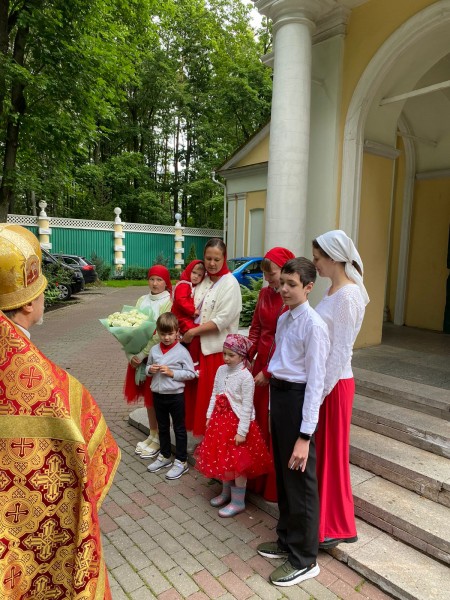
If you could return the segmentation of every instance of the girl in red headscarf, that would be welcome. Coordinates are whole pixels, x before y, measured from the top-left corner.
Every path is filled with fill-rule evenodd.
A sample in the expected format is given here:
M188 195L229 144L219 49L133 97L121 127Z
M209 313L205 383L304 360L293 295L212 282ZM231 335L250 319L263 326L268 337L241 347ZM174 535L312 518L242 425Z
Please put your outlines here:
M176 285L174 289L172 306L171 311L178 319L180 333L183 335L190 329L197 327L199 312L195 307L194 298L195 287L205 278L205 267L203 261L199 260L193 260L181 274L180 280ZM196 366L199 360L200 344L200 340L197 336L187 347Z
M253 403L254 380L248 369L248 352L252 345L248 338L238 334L228 334L223 344L223 357L225 364L219 367L216 373L212 395L208 406L205 437L195 451L196 467L204 476L222 479L223 485L221 494L210 501L212 506L220 508L219 517L231 517L245 510L245 497L247 478L256 477L272 469L272 460L255 419Z
M205 278L205 267L203 261L199 260L193 260L181 274L180 280L174 288L173 303L171 311L178 318L180 334L183 335L189 330L198 326L198 321L199 311L195 308L194 295L195 287ZM192 380L186 382L185 391L185 424L187 430L192 430L194 421L195 399L197 387L197 382ZM185 343L194 363L195 368L198 369L200 354L200 337L194 337L190 343Z
M278 290L280 283L281 269L288 260L294 258L294 254L286 248L276 247L268 251L260 264L269 287L263 288L260 292L249 332L249 338L253 344L251 351L252 358L257 355L252 369L255 385L254 403L256 419L267 445L271 448L271 437L268 424L269 406L269 384L270 374L267 369L268 364L275 350L275 334L278 317L286 310ZM277 502L276 480L274 471L268 474L252 481L249 489L263 496L268 501Z
M129 363L124 386L124 394L128 403L132 403L143 397L148 416L150 430L150 434L146 440L138 443L135 451L141 458L148 459L157 455L160 448L157 422L150 387L146 382L145 371L146 362L151 348L160 341L156 331L146 346L137 354L133 356L128 356ZM139 298L136 304L136 309L151 308L155 322L161 313L170 312L172 304L172 286L168 269L161 265L153 265L148 272L149 293Z

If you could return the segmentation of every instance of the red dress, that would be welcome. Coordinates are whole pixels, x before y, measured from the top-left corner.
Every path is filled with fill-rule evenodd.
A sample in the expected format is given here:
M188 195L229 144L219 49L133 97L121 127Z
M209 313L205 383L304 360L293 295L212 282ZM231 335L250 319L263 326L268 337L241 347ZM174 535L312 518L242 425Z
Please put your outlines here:
M203 441L197 447L194 453L196 461L196 468L207 477L217 478L223 481L231 481L240 475L249 478L254 478L273 470L272 460L258 426L255 421L251 421L245 442L237 446L235 442L235 436L238 429L239 419L232 409L226 394L218 394L216 398L215 406L208 424Z
M195 307L193 293L194 287L189 281L180 280L175 287L174 292L174 299L171 311L178 319L180 332L183 336L190 328L191 330L199 325L194 320ZM186 347L190 353L195 366L199 362L200 348L200 337L195 337Z
M258 299L248 337L254 344L252 353L257 355L252 372L255 377L261 371L268 377L267 365L275 350L275 345L274 341L277 322L280 315L287 310L279 293L272 288L266 287L261 290ZM255 386L254 401L256 420L273 457L272 446L268 423L269 391L269 386ZM251 482L248 487L252 491L262 495L268 501L277 502L277 494L275 473L274 471Z

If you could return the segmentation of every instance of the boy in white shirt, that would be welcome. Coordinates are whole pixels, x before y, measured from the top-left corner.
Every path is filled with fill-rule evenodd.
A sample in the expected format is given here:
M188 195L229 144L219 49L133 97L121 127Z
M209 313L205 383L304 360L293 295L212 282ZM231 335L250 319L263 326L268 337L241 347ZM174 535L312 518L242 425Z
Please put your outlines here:
M148 466L148 471L154 473L170 466L171 468L167 474L166 479L177 479L189 470L187 462L187 434L185 424L185 408L184 395L185 381L195 378L194 364L188 350L179 343L179 327L177 318L173 313L165 312L158 317L156 327L160 342L151 348L146 369L146 374L151 377L151 387L159 433L160 451L155 461ZM176 445L175 461L172 466L171 453L170 426L170 417L174 429Z
M271 558L284 558L285 562L270 575L270 581L276 586L291 586L318 575L320 571L317 561L318 547L319 502L316 475L316 458L314 437L323 390L326 362L330 345L326 324L309 304L308 299L316 278L316 270L313 263L305 258L293 258L285 264L281 272L281 295L289 311L281 315L278 321L275 339L276 349L268 367L270 374L270 417L280 517L277 526L278 541L260 544L257 549L260 555Z

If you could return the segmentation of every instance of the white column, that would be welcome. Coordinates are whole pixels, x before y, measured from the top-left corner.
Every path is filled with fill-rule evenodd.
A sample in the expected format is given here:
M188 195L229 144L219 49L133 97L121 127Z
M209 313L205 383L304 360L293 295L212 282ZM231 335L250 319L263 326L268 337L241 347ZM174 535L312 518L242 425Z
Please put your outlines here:
M259 0L255 2L259 11L273 21L274 44L274 72L270 136L265 237L265 249L279 245L287 247L298 255L305 252L305 232L307 201L310 127L311 69L312 35L316 19L334 6L331 0Z

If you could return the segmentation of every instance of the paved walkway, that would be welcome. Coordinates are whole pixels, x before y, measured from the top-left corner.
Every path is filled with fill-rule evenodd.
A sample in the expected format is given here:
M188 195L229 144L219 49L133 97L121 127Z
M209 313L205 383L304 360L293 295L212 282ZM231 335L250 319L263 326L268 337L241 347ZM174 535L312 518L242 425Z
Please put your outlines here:
M133 304L146 288L101 289L80 294L79 303L46 313L44 327L35 327L32 332L33 341L52 359L75 376L88 387L100 406L122 450L122 460L112 487L101 509L101 523L106 558L114 600L132 599L139 600L215 599L228 600L266 599L331 600L385 600L389 597L346 566L325 553L318 555L321 572L317 578L289 588L276 588L268 583L268 574L280 563L259 557L255 549L260 542L276 539L274 518L250 503L245 512L232 519L220 519L208 500L219 491L192 468L178 481L166 482L164 474L149 474L146 469L148 462L135 457L134 448L143 435L127 423L129 410L121 397L126 363L119 345L97 320L127 304Z

